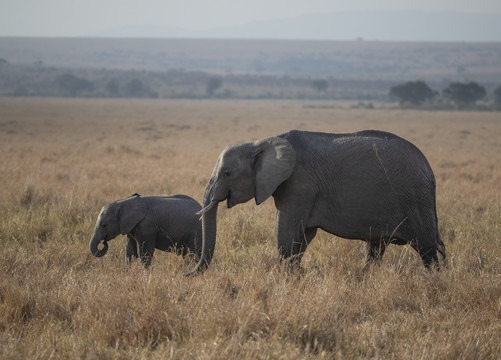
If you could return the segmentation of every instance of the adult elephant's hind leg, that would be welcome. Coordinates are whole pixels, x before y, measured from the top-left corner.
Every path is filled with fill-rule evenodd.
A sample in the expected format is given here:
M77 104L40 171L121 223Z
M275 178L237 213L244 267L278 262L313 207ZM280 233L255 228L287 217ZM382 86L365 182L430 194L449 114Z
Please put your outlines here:
M419 232L410 243L411 247L415 249L421 257L423 265L429 270L434 265L438 270L440 269L439 264L437 253L437 248L439 239L438 231L436 229L436 219L432 219L420 227L426 229L426 231Z

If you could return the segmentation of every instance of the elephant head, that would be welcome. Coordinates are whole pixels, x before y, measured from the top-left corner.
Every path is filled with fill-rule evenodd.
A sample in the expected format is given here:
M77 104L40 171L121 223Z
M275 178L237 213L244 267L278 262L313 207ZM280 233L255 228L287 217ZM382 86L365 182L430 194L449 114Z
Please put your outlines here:
M215 247L217 227L217 208L219 202L226 200L228 209L239 203L244 203L254 198L257 205L263 202L270 197L280 184L289 178L295 166L296 160L296 152L288 141L279 137L270 137L251 143L227 146L218 158L217 162L205 191L203 203L203 208L198 214L202 215L202 226L203 238L201 259L195 268L186 275L190 275L206 268L211 261Z
M136 226L146 216L147 208L146 202L142 201L137 193L128 198L114 202L108 205L103 207L96 222L94 234L90 241L90 252L97 257L105 256L108 246L107 242L120 234L124 235L130 233ZM102 241L103 249L98 249Z

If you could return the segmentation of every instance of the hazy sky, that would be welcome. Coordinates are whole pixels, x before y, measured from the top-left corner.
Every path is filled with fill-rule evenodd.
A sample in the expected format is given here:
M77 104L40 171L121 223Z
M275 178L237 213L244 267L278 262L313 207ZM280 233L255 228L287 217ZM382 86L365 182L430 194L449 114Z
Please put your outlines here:
M243 24L253 21L292 17L310 13L325 12L360 11L378 10L383 11L415 10L426 11L444 11L501 13L501 0L422 0L416 1L392 0L210 0L60 0L0 0L0 36L87 36L106 29L120 26L137 24L176 27L192 30L199 30Z

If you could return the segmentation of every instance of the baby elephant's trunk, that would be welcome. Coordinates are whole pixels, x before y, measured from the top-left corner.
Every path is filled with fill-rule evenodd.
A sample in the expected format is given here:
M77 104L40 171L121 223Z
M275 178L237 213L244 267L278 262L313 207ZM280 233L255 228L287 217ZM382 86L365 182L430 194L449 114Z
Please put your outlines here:
M90 244L90 250L93 255L97 257L101 257L105 255L108 249L108 244L106 240L103 240L98 237L95 236L91 239ZM100 245L102 240L103 249L99 249L99 243Z

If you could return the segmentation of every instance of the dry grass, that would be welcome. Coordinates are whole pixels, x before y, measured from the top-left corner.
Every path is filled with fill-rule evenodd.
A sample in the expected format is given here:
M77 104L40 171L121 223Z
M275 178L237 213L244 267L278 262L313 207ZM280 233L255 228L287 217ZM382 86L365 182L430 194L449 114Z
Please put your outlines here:
M164 359L168 358L265 359L335 358L340 359L497 359L501 351L501 186L501 119L499 113L441 112L313 108L297 102L137 101L30 99L0 99L1 198L0 237L0 358L5 359ZM415 142L428 157L437 177L440 228L449 256L449 267L438 273L424 271L418 256L408 247L390 246L382 264L363 276L363 243L334 238L321 232L304 255L305 275L301 278L286 275L277 263L274 235L275 209L271 200L258 207L251 202L228 210L221 207L216 255L211 268L201 276L186 279L182 274L193 265L172 254L156 253L152 268L146 271L138 264L126 269L123 237L112 240L107 256L94 259L87 247L101 205L136 192L146 195L183 193L200 199L219 152L229 142L248 141L295 128L336 132L374 128L392 131Z

